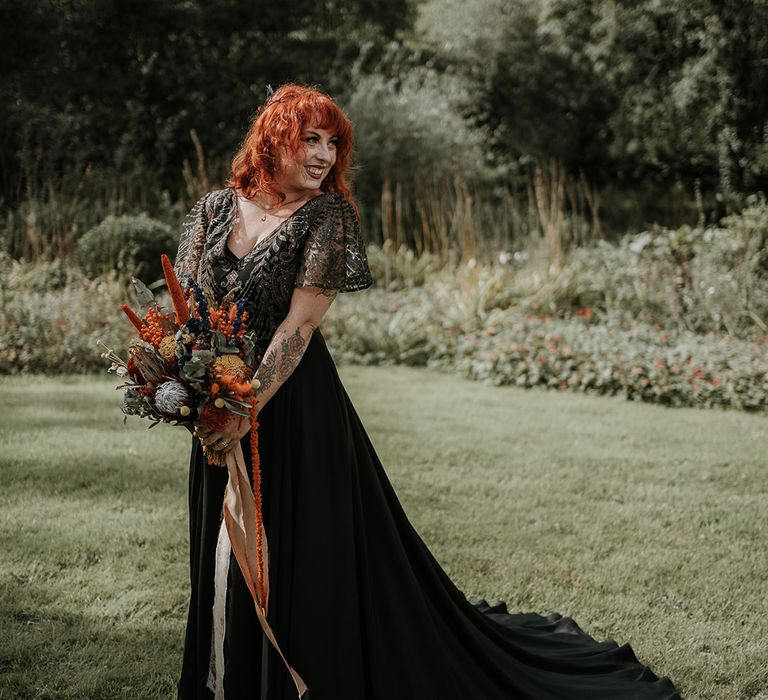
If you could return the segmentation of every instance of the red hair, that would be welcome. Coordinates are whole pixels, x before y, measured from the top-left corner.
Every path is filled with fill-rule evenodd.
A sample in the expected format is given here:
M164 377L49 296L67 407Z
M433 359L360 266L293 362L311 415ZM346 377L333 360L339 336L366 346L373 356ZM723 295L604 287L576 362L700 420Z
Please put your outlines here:
M303 130L310 126L330 130L337 139L336 161L320 186L323 192L339 192L350 200L350 190L345 178L353 145L352 126L347 117L328 95L316 89L296 84L288 83L279 87L258 110L239 151L234 157L231 166L231 176L226 184L247 198L251 198L260 192L273 196L279 204L287 197L277 186L274 179L280 150L289 158L297 158L305 147L302 137Z

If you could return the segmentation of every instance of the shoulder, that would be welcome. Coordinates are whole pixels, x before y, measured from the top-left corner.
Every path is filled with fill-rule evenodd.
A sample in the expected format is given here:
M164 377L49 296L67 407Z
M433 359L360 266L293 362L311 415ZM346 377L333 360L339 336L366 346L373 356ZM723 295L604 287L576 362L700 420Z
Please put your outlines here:
M234 191L230 188L222 188L224 189L213 190L206 193L201 199L204 204L209 210L216 209L224 205L231 204L235 201L235 196Z
M338 221L340 218L351 223L359 221L357 210L353 203L340 192L329 192L317 196L313 201L315 211L319 214L319 218L323 220L329 219Z

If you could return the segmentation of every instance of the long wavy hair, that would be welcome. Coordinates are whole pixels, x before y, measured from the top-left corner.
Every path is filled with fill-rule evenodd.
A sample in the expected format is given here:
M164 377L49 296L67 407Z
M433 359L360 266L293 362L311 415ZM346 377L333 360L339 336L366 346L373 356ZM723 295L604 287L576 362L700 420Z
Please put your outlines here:
M251 198L258 193L265 193L275 198L277 205L285 200L286 194L280 190L275 181L276 169L281 155L290 159L299 159L303 150L306 146L302 139L303 130L309 126L330 130L337 139L335 163L320 185L323 192L341 192L347 199L351 199L350 190L345 178L353 146L353 131L351 123L343 112L328 95L314 88L291 83L287 83L279 87L256 112L245 138L231 165L231 175L226 184L247 198Z

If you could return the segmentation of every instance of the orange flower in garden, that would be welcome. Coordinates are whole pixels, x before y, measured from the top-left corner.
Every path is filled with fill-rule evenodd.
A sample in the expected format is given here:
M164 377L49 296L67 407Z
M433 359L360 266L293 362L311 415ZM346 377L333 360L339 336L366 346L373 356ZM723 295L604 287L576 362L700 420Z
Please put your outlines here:
M186 323L190 315L188 305L181 286L176 276L169 258L166 254L161 254L161 260L162 266L168 289L172 300L177 322L180 325Z

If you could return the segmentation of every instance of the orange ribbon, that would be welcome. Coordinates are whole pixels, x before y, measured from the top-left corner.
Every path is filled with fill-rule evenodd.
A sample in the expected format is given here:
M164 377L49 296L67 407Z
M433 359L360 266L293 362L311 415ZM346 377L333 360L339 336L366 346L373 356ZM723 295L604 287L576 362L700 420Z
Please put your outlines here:
M267 621L269 588L267 539L261 517L257 517L256 501L249 480L242 449L239 440L232 449L225 454L225 463L229 477L224 496L223 515L232 549L254 601L257 616L265 634L279 654L286 666L296 686L300 700L308 688L300 676L289 664L279 646L274 634ZM261 542L261 557L259 557L259 538Z

